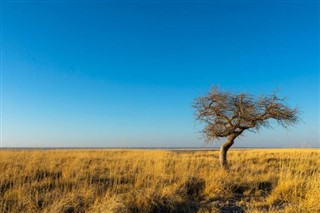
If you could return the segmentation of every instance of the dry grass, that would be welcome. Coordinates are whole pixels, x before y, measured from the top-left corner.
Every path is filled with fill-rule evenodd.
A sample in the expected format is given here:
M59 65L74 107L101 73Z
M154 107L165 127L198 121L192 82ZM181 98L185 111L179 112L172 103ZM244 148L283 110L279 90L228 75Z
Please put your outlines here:
M187 151L183 152L165 151L119 150L63 150L31 151L0 151L0 212L131 212L308 212L312 213L320 212L320 149L269 149L267 150L230 150L229 155L231 170L228 174L218 167L218 151Z

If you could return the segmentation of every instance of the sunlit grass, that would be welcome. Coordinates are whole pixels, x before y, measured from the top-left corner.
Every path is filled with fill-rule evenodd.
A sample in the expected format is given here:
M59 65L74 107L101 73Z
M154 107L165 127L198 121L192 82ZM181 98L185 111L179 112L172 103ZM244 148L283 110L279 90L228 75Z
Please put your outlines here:
M231 166L231 171L227 173L219 168L218 151L187 151L183 152L148 150L57 150L35 151L0 151L0 212L7 212L233 212L308 212L312 213L320 211L320 149L262 149L260 150L231 150L228 155Z

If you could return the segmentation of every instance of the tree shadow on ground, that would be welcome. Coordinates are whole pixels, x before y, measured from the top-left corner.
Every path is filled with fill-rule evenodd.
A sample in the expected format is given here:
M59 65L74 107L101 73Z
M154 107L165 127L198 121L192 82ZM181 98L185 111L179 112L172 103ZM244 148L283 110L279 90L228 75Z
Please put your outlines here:
M190 213L197 212L200 206L199 204L200 202L204 197L203 192L205 188L205 180L198 178L193 177L188 179L185 183L180 186L176 192L177 195L183 199L179 201L173 201L168 198L164 197L163 197L155 202L150 212L155 213L166 213L181 212Z

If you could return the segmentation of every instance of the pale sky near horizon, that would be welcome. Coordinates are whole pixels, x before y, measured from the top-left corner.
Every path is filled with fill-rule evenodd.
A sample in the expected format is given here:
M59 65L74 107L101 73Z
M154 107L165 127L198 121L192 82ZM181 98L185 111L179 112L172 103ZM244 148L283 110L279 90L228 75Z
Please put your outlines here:
M318 1L253 1L110 1L8 1L1 1L1 8L2 106L2 147L204 147L204 141L199 133L200 125L195 122L192 105L195 98L206 93L213 84L224 90L250 93L254 95L267 94L279 89L279 96L286 96L289 104L300 109L302 121L295 126L286 129L276 125L271 129L263 129L259 134L247 133L235 142L238 147L320 147L319 110L320 93L319 88L319 52L320 6Z

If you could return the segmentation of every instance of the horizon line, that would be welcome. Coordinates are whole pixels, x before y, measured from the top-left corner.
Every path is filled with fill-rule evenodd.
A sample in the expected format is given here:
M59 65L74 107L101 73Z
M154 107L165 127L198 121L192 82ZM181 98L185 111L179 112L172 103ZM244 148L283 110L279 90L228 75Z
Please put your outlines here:
M150 150L200 150L204 151L208 150L218 150L221 148L219 147L1 147L0 150L52 150L59 149L57 150L70 149L89 149L87 150L94 149L119 149L128 150L132 149L133 150L137 150L141 149ZM274 147L235 147L232 149L284 149L319 149L320 147L313 146L301 147L278 147L272 146Z

